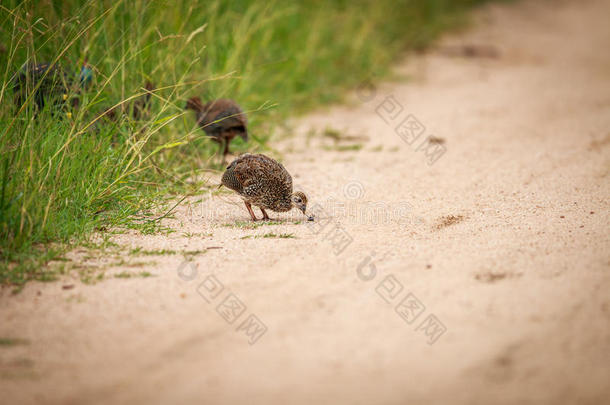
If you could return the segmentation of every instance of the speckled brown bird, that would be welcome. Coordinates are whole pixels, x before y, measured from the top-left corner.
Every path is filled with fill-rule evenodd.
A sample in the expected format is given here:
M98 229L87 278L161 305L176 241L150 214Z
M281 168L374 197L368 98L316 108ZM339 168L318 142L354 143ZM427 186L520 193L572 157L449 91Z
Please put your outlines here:
M185 108L195 111L198 125L209 136L214 140L219 143L222 151L223 160L229 152L229 144L234 137L239 136L245 141L248 141L247 121L247 117L240 107L233 100L227 99L218 99L202 104L200 97L192 97L187 102Z
M33 102L37 106L37 111L41 111L48 102L56 107L63 103L62 95L67 94L70 80L67 74L59 64L43 63L38 64L32 63L25 63L17 73L13 82L14 102L17 108L20 108L25 102L28 97L31 97Z
M270 219L265 210L265 208L276 212L286 212L296 207L306 215L307 197L303 192L298 191L293 193L291 176L282 164L262 154L247 154L237 157L227 168L222 177L221 184L237 192L243 199L247 209L253 221L257 220L251 205L258 206L262 212L264 221ZM307 219L313 220L312 216Z
M17 109L21 108L29 97L32 101L32 105L36 106L36 113L41 112L46 104L52 105L55 113L62 107L69 105L74 108L78 108L80 104L80 98L81 92L90 86L93 78L93 71L86 61L81 67L78 75L65 69L60 64L44 63L25 63L15 75L13 82L14 100Z

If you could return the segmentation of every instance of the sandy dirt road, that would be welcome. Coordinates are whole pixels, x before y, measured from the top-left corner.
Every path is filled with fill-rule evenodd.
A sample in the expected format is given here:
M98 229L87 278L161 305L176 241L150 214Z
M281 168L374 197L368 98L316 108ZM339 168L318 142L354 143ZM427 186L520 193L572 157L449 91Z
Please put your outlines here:
M89 286L69 278L57 283L31 283L15 297L7 289L0 291L0 336L24 340L0 346L0 402L7 404L137 404L233 404L237 403L328 404L511 404L610 404L610 52L609 0L529 1L486 7L476 13L473 29L447 37L434 52L409 58L396 69L410 80L360 88L351 105L306 117L295 124L295 135L275 143L296 184L323 208L314 224L298 223L299 216L272 215L284 222L249 229L236 222L249 219L245 208L230 194L196 196L183 202L166 224L177 231L166 235L121 234L112 239L123 248L94 260L106 267L106 280ZM410 146L393 129L410 113L426 128L424 134ZM494 45L497 56L456 57L451 55L462 44ZM445 141L422 150L417 145L431 134ZM112 278L123 271L152 273L154 277ZM442 147L447 150L432 166L433 150ZM196 254L153 254L162 249ZM87 254L77 251L72 254L82 260Z

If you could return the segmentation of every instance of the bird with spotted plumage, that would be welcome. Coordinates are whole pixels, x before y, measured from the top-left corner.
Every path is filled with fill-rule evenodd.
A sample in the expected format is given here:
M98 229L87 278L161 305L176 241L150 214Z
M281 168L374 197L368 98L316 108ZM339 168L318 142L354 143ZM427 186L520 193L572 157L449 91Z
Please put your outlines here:
M302 191L293 192L292 177L282 164L262 154L252 154L246 153L235 159L227 168L222 177L221 185L237 192L242 198L253 221L258 220L252 209L252 205L259 207L263 216L262 220L270 220L266 209L276 212L286 212L297 207L306 217L307 197ZM308 216L308 220L312 221L314 216Z
M224 162L229 151L229 145L233 138L237 136L241 137L244 141L248 141L247 117L241 108L235 101L228 99L221 99L213 100L203 104L199 97L191 97L186 104L185 109L195 111L196 115L197 123L204 132L215 141L219 143L223 161Z
M31 96L37 112L41 111L47 103L55 107L60 107L66 104L68 100L70 105L76 109L80 103L79 96L81 91L89 87L92 81L93 75L93 71L86 61L81 67L78 75L70 73L60 65L46 62L44 63L25 63L15 75L13 83L14 102L18 110Z

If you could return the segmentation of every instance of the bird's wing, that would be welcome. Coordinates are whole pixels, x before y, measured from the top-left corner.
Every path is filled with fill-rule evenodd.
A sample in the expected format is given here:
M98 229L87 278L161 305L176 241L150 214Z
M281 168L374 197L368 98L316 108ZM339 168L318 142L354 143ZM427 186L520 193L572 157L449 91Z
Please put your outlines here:
M221 181L221 184L228 188L238 192L240 194L243 190L243 185L241 180L236 176L235 169L240 159L239 158L235 160L228 166L223 174Z
M258 163L260 170L257 174L265 178L267 183L276 189L286 190L287 192L292 193L292 177L282 164L273 159L261 154L254 155L254 157Z
M267 173L265 160L261 159L258 155L246 154L241 156L236 163L234 170L235 175L242 185L245 188L265 178Z
M282 164L274 161L275 165L279 166L279 169L274 171L274 174L276 181L280 183L289 190L290 193L292 193L292 177Z
M239 106L231 100L221 99L209 102L204 105L203 110L202 118L198 123L206 130L210 132L216 132L235 127L242 127L245 129L247 125L247 118Z
M227 168L222 178L222 184L229 188L234 190L239 193L253 196L264 191L265 188L272 185L273 188L286 190L291 193L292 191L292 179L290 175L280 163L261 154L244 154L233 161Z
M260 178L261 172L260 162L256 159L255 155L249 154L244 154L233 161L227 168L221 180L222 184L231 189L241 193L244 189L253 184L256 180Z

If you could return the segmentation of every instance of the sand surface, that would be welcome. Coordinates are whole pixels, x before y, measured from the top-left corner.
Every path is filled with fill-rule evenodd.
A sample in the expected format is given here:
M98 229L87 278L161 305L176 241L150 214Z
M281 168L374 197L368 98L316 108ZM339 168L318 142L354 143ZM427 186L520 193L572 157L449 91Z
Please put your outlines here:
M282 223L249 228L236 221L248 221L248 213L234 194L202 195L186 199L164 223L177 232L144 236L133 232L112 237L122 249L111 248L100 258L89 258L82 248L70 254L75 260L105 266L106 279L91 286L69 277L55 283L30 283L19 295L0 289L0 336L23 340L0 346L0 402L7 404L187 404L425 404L610 404L610 22L610 0L524 1L477 10L473 27L462 33L448 35L434 51L408 58L396 68L399 75L410 78L372 88L363 83L348 105L313 114L294 123L293 135L273 143L298 186L318 209L315 223L300 222L299 213L271 215ZM113 278L121 272L150 272L154 277ZM475 45L474 57L460 56L463 45ZM156 255L161 248L182 253ZM128 254L136 247L150 254Z

